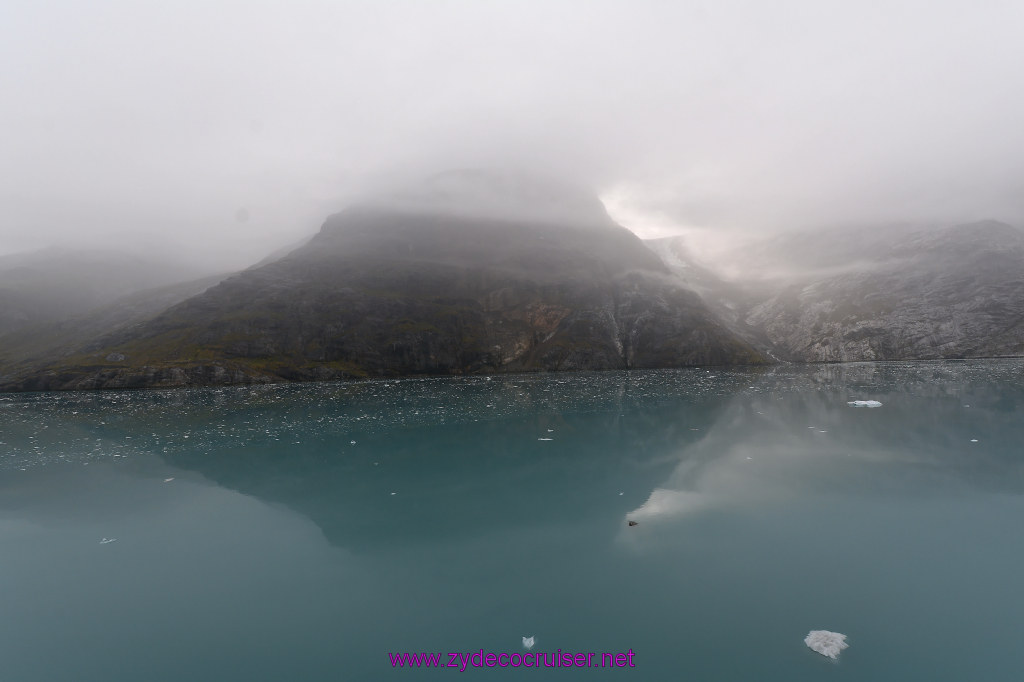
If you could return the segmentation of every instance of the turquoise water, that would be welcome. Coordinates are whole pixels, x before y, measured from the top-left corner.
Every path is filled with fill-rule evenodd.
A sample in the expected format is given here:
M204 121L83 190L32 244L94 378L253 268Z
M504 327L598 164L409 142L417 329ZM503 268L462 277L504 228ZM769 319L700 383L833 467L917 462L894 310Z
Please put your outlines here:
M1024 362L992 361L541 375L166 391L4 395L0 405L0 679L17 681L513 679L760 680L1005 680L1021 678L1024 601ZM521 652L523 636L535 636L534 652L634 652L634 668L494 668L392 670L388 652ZM812 628L843 632L850 646L835 663L807 649L802 640ZM847 401L870 399L883 407L856 408Z

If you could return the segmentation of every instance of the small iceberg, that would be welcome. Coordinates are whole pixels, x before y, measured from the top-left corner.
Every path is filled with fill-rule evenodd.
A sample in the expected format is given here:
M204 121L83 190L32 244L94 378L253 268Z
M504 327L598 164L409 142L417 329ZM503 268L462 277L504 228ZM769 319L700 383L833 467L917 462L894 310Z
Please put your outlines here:
M105 538L102 538L99 544L108 544L116 541L116 538L109 538L103 537Z
M808 633L804 640L806 645L814 651L822 655L832 659L837 659L840 653L849 646L846 642L846 635L840 633L823 630L815 630Z
M856 407L865 407L872 408L881 407L882 403L878 401L874 400L857 400L853 401L849 401L847 404Z
M542 438L538 438L538 441L551 441L554 439L550 438L540 437Z
M522 641L524 648L528 649L532 649L535 644L535 636L526 637L522 637Z

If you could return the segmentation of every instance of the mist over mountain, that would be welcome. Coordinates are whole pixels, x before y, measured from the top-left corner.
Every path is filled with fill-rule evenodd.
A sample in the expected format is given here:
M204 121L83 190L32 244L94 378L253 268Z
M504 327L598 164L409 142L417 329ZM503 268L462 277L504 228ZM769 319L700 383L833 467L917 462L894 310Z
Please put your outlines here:
M377 211L476 219L488 219L522 223L537 223L595 229L618 227L608 214L603 204L594 193L561 178L521 170L472 168L449 171L432 175L422 181L376 193L357 202L360 206Z
M648 243L687 284L697 291L731 329L779 359L806 362L823 362L988 357L1024 355L1024 231L997 221L991 220L924 230L904 225L876 231L823 231L777 236L723 255L718 271L689 257L683 239L671 239Z
M65 356L102 347L106 339L148 320L170 307L202 292L224 279L227 274L220 274L134 292L97 307L89 307L64 315L60 319L28 325L0 336L0 376L26 371L38 366L52 363Z
M110 249L100 250L84 250L53 247L36 251L0 256L0 336L33 325L67 320L95 308L109 304L118 298L148 289L186 281L209 275L209 271L187 263L152 255L147 256Z
M7 378L8 387L27 389L80 388L252 382L430 374L456 374L543 370L615 369L761 362L762 355L723 326L697 295L674 281L668 268L634 234L610 220L599 200L567 185L478 172L441 176L384 202L378 197L329 217L313 239L279 259L248 269L136 326L106 337L101 347L82 348L77 354Z
M374 192L327 218L319 231L234 274L180 281L188 268L106 255L53 251L21 259L0 259L10 291L54 303L39 307L35 319L16 319L0 337L0 386L9 390L134 387L555 370L618 369L790 361L813 362L927 359L1024 355L1024 231L994 220L936 228L897 224L883 230L834 229L774 235L722 251L714 262L698 259L683 236L644 241L614 221L593 193L568 181L518 171L465 169ZM175 279L176 284L145 288L144 284Z

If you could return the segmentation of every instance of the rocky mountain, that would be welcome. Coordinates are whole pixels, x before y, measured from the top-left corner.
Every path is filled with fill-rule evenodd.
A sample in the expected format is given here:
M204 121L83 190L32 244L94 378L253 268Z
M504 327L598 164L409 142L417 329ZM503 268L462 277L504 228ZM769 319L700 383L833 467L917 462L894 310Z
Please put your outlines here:
M330 217L311 241L275 261L242 272L138 325L111 335L69 357L6 377L7 390L32 390L255 382L419 374L459 374L515 371L608 369L762 362L761 354L722 325L696 294L679 285L665 265L630 232L612 221L596 198L549 183L461 172L392 199L378 198Z
M769 357L806 362L956 358L1024 355L1024 231L993 220L937 229L912 229L902 226L875 232L842 231L784 236L747 247L730 261L742 274L727 281L705 276L698 284L712 308L725 314L733 329L755 343L762 342Z
M667 237L644 241L645 245L656 254L685 287L698 294L709 308L728 329L757 348L770 359L773 345L762 329L748 324L747 317L750 308L762 301L761 287L753 286L745 279L737 280L729 278L714 268L702 262L693 255L685 239L681 237Z

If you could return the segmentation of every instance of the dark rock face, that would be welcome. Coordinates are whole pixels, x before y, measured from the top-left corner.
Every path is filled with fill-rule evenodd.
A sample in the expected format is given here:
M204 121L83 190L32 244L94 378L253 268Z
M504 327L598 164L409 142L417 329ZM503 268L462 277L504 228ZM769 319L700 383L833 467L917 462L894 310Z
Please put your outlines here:
M313 240L280 260L238 274L139 326L113 336L66 362L16 378L7 389L35 390L209 384L379 376L656 367L761 362L761 356L719 323L696 295L675 283L664 265L633 234L608 220L589 225L564 225L410 213L367 206L332 216Z

